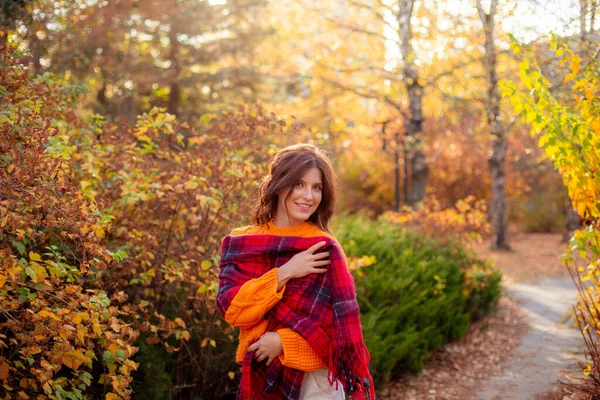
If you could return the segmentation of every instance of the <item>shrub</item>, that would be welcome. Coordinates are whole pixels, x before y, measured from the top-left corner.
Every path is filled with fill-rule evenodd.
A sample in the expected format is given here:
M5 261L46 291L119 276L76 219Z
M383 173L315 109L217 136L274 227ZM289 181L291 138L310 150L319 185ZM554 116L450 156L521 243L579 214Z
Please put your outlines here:
M59 87L43 81L43 77L33 78L28 70L15 62L12 50L4 48L0 51L0 101L3 105L0 121L0 375L2 398L73 399L105 397L109 399L126 398L130 393L131 372L138 366L131 359L136 350L132 345L139 334L124 322L122 314L127 314L126 295L117 289L110 297L95 277L114 267L113 255L100 241L112 217L101 211L99 205L85 197L71 181L71 162L52 152L47 145L58 133L57 123L77 122L73 109L64 101Z
M525 59L520 65L522 87L513 82L503 82L503 96L509 98L516 112L521 113L531 125L531 135L540 138L538 142L561 175L574 208L585 223L584 228L575 232L567 252L563 258L579 291L578 302L574 308L578 323L587 349L586 360L580 362L584 375L590 377L580 386L593 398L600 396L600 276L600 160L600 93L599 65L592 55L584 62L567 44L554 37L549 42L560 64L547 74L551 79L564 77L561 86L568 89L562 93L550 89L556 85L547 78L529 48L514 45L515 50L525 52Z
M475 258L454 242L440 242L420 233L413 233L383 219L372 221L360 216L347 216L339 220L338 237L351 260L366 255L375 257L353 271L356 284L365 341L372 355L371 368L377 384L389 380L393 373L404 370L419 372L430 351L438 348L446 342L464 335L472 319L478 318L493 307L500 295L500 274L482 261Z
M456 202L454 206L449 208L444 208L436 198L430 196L418 208L405 207L399 212L389 211L382 214L382 218L390 222L407 228L414 232L419 232L438 240L451 241L456 240L467 246L478 243L482 240L482 235L491 233L491 226L488 220L487 208L484 202L471 196Z
M286 125L257 106L239 106L203 116L195 127L177 121L174 116L157 107L139 117L133 129L105 121L98 114L90 117L85 128L67 132L54 146L56 150L76 157L73 179L89 197L103 199L107 205L106 209L115 219L103 240L122 260L118 269L107 271L97 277L115 290L124 291L137 311L134 326L140 330L140 368L135 374L135 396L141 398L159 398L161 392L170 398L218 398L236 391L239 366L235 363L236 331L221 319L214 302L218 284L218 260L221 239L234 227L242 225L254 202L250 197L264 173L271 149L265 144L264 135L282 133ZM160 364L146 361L160 358Z
M557 201L550 202L547 195L536 194L531 197L529 201L522 205L522 216L521 229L525 232L560 232L564 231L566 224L566 216Z

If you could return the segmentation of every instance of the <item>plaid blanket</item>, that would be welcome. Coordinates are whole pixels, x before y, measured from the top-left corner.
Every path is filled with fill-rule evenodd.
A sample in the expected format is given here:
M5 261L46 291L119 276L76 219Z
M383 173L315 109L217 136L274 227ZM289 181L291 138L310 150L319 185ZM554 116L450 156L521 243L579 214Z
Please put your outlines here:
M326 273L320 274L315 273L288 281L282 299L264 315L268 322L267 332L287 327L297 332L307 341L328 367L329 382L337 385L336 378L342 383L346 393L353 399L375 399L373 380L368 369L370 356L363 340L359 311L353 279L346 266L342 252L335 241L327 237L286 237L260 234L256 235L226 236L223 240L219 279L219 292L217 296L217 307L223 316L242 285L248 280L259 277L271 269L280 267L296 254L323 240L327 243L318 251L329 251L330 264ZM242 363L242 377L237 399L288 399L293 400L299 398L304 372L283 366L277 357L267 368L266 361L256 362L252 352L247 352Z

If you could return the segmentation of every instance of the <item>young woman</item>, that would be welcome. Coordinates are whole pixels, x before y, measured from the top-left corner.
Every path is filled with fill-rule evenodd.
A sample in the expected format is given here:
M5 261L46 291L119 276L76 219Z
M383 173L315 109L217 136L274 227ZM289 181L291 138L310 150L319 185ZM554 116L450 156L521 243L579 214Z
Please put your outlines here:
M233 230L223 241L217 304L225 320L240 329L240 341L235 361L242 363L242 379L237 398L245 399L344 399L346 394L353 398L374 398L373 382L368 369L369 354L363 342L353 280L347 269L346 256L328 226L336 205L335 174L327 157L315 145L299 144L284 149L277 153L270 166L270 173L261 183L258 202L252 214L253 225Z

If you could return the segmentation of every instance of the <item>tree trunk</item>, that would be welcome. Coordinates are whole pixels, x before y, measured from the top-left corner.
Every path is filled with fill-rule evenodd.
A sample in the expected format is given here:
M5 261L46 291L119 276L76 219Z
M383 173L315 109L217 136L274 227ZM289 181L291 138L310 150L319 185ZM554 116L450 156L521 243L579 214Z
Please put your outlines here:
M595 3L599 0L592 0L590 4L590 19L589 32L594 33L595 31L595 22L596 8L597 4Z
M173 26L171 26L170 36L170 50L171 72L170 90L167 105L167 111L172 114L178 115L180 99L181 97L180 93L179 78L181 70L181 66L179 60L179 43L177 37L177 32L175 31Z
M587 17L588 7L588 0L579 0L580 6L580 16L579 14L580 22L580 37L582 41L585 41L587 37L586 21Z
M422 108L422 103L423 89L418 80L418 74L415 62L415 54L411 44L412 37L411 18L414 6L415 0L399 0L398 22L399 24L399 35L401 42L401 52L404 64L404 75L403 79L406 85L409 101L409 112L408 116L405 120L406 132L410 139L404 142L409 145L411 168L411 187L409 199L409 205L413 206L425 199L428 173L428 168L423 150L421 137L423 117Z
M498 88L497 61L497 56L494 41L494 22L498 0L491 1L489 14L484 11L481 0L477 0L477 9L484 28L485 38L485 66L489 85L487 94L486 109L487 120L492 139L492 152L488 160L492 181L492 202L491 206L492 232L492 249L509 250L507 227L508 220L507 215L507 206L505 190L505 159L507 143L506 133L500 119L500 96Z
M565 242L568 242L571 238L576 230L580 229L581 225L581 219L579 215L573 206L570 197L569 200L569 206L567 210L566 223L566 229L565 234L563 238Z

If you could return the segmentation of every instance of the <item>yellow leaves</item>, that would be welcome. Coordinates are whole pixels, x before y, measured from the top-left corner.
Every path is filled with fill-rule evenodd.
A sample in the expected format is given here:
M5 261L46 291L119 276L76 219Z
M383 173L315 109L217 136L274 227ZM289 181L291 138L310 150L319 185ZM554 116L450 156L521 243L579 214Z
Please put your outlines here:
M72 336L72 332L76 331L76 328L72 327L74 326L67 325L63 325L63 326L59 328L59 337L61 337L63 339L68 339Z
M580 202L576 204L576 209L578 213L583 218L587 209L587 204L584 202Z
M183 340L188 341L189 341L191 336L190 337L190 332L186 330L182 331L180 336Z
M114 331L118 333L121 331L121 326L119 324L118 320L117 320L113 318L113 320L110 325L110 326L113 330Z
M89 315L85 312L76 312L78 313L73 313L71 317L72 321L76 324L80 324L83 321L88 321L89 319Z
M40 261L42 260L40 255L34 252L30 251L29 253L29 257L31 261Z
M209 260L204 260L203 262L202 260L201 267L203 271L205 271L209 270L212 266L212 262Z
M228 372L228 377L232 380L236 379L235 378L235 373L231 371Z
M600 118L595 118L591 121L590 126L591 130L597 135L600 135Z
M62 320L52 312L47 310L41 310L38 314L39 316L44 317L48 317L58 321Z
M105 400L120 400L120 398L117 394L113 393L107 393L106 396Z
M88 328L82 325L78 325L77 328L77 337L81 343L85 345L85 337L88 336Z
M185 328L186 328L186 324L185 323L181 318L178 317L174 319L175 324L180 327Z
M578 56L572 53L571 54L571 63L570 61L571 72L565 76L563 83L569 82L569 81L574 79L577 75L579 71L580 67L580 60Z
M101 227L99 227L94 230L95 235L100 238L104 238L105 236L105 230Z
M6 282L7 278L7 276L3 274L0 274L0 288L2 288Z
M215 114L211 113L207 114L205 114L201 116L200 120L205 124L209 124L216 116Z
M86 361L86 357L81 351L77 350L71 350L73 351L68 351L63 354L61 361L64 365L72 369L72 370L76 370Z
M102 337L102 330L100 324L96 323L94 323L93 326L93 331L97 336L98 337Z

